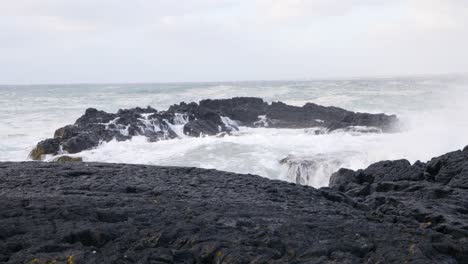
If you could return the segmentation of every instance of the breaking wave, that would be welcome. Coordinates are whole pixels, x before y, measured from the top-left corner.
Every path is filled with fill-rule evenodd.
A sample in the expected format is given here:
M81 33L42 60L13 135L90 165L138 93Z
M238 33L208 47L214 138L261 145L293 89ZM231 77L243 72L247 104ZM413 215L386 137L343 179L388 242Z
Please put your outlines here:
M224 98L236 96L255 96L264 98L268 101L280 100L287 103L302 105L307 102L338 106L355 111L396 114L403 120L405 125L400 133L385 134L373 127L355 127L329 132L320 127L305 129L268 129L268 119L260 117L259 122L265 128L253 128L239 127L237 123L226 118L221 121L234 132L217 136L191 138L184 135L183 126L188 120L182 114L164 125L177 134L178 138L164 141L150 142L142 135L123 142L113 141L104 143L97 148L74 155L89 161L201 167L235 172L256 174L273 179L279 179L318 187L327 185L330 175L342 167L360 169L380 160L405 158L413 162L430 158L464 146L468 144L468 103L467 80L429 79L406 79L333 81L287 82L255 82L220 84L155 85L129 86L52 87L0 88L5 90L0 99L0 138L0 160L26 160L28 153L37 142L53 134L53 130L71 122L80 116L88 106L113 112L120 108L127 108L150 105L160 110L167 109L170 104L209 98ZM150 130L158 133L162 126L153 122L149 114L142 117L141 135ZM118 124L116 119L106 124L124 135L129 132L127 127Z

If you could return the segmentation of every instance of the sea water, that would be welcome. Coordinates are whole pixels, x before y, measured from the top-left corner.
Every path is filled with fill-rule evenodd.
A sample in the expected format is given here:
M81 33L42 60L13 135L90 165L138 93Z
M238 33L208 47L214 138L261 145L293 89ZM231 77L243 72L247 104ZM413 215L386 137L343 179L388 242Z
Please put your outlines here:
M205 99L229 98L237 96L249 96L262 97L266 102L279 101L299 106L309 102L362 112L396 114L402 122L401 132L388 134L351 131L318 135L306 129L241 128L230 136L215 137L183 138L149 143L144 137L135 137L131 140L123 142L111 141L93 149L76 154L86 161L185 166L190 166L261 175L265 177L301 183L317 187L326 186L332 173L343 167L354 169L364 168L374 162L390 159L407 159L411 162L418 160L426 161L430 158L468 145L468 76L453 76L426 76L395 78L370 78L343 80L272 81L210 83L107 84L0 86L0 161L28 161L28 154L38 141L52 137L55 129L74 122L89 107L112 112L126 108L151 106L159 110L165 110L171 105L182 101L189 102Z

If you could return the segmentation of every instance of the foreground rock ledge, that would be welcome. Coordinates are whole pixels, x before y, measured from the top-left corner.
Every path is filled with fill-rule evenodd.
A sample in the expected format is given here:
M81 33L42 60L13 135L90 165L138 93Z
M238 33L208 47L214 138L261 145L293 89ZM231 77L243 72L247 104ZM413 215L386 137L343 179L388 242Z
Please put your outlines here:
M357 113L334 107L326 107L310 103L300 107L288 105L281 102L266 103L261 98L247 97L238 97L230 99L203 100L198 104L193 102L188 104L183 102L172 106L167 111L159 111L151 107L120 110L116 113L108 113L90 108L73 124L57 129L52 138L41 141L30 153L30 157L35 160L40 160L46 155L54 155L66 153L72 154L96 147L103 142L108 142L114 139L121 141L130 139L134 136L144 136L151 142L162 140L188 136L197 137L203 135L214 135L228 133L237 130L237 126L283 128L304 128L321 127L316 133L338 130L360 130L384 132L390 132L394 130L398 118L394 115Z
M5 263L66 263L72 255L73 263L399 263L468 263L468 148L413 166L404 161L376 163L365 170L357 171L342 170L332 177L331 188L316 189L255 176L192 168L162 167L135 165L87 163L46 163L36 162L14 163L0 163L0 262Z

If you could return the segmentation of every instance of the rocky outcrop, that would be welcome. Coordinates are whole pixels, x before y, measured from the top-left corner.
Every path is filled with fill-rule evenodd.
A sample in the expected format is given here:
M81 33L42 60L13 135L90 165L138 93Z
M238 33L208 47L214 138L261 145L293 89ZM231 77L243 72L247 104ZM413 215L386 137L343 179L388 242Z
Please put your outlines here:
M412 165L406 160L384 161L376 163L363 170L354 171L343 168L331 176L330 183L330 188L344 193L358 203L365 205L369 213L369 219L373 221L392 222L396 225L403 225L410 233L414 230L427 230L426 234L431 240L431 244L426 246L431 248L442 254L453 257L452 262L448 261L437 260L433 254L428 254L435 263L468 263L468 146L462 151L456 151L433 159L426 163L418 162ZM417 250L423 252L422 246L418 246Z
M120 110L116 113L108 113L90 108L73 124L58 129L55 133L53 138L39 142L31 152L30 157L35 160L39 160L45 155L50 154L55 155L63 153L77 153L97 146L102 142L107 142L113 139L120 141L127 140L134 136L141 135L147 137L149 141L155 141L188 136L215 135L221 133L228 133L237 130L237 126L284 128L299 128L322 127L324 132L355 127L372 127L377 131L390 132L398 119L394 115L357 113L334 107L326 107L308 103L302 107L292 106L279 102L269 104L258 98L239 97L230 99L214 100L203 100L198 103L182 103L172 106L166 111L158 111L152 107Z
M71 258L74 263L349 263L468 263L468 148L433 159L426 163L418 162L413 165L404 160L379 162L364 170L341 170L332 177L329 188L320 189L272 180L252 175L243 175L204 169L115 164L79 163L0 163L0 263L66 263Z

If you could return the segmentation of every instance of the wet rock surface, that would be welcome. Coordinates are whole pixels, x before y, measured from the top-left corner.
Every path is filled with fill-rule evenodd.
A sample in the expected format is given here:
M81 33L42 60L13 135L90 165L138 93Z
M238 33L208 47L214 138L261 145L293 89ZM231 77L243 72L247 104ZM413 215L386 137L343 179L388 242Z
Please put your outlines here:
M280 102L266 103L261 98L243 97L215 100L203 100L198 103L182 103L172 106L166 111L159 111L151 107L120 110L116 113L107 113L90 107L75 123L56 130L53 138L39 142L29 155L33 160L40 160L45 155L50 154L55 155L63 153L73 154L96 147L101 143L115 139L119 141L128 140L134 136L141 135L147 137L149 141L155 141L187 136L215 135L221 133L229 133L236 130L238 125L254 127L289 128L299 128L322 127L324 131L330 131L355 127L374 127L371 131L386 132L392 131L397 120L395 115L357 113L334 107L326 107L308 103L302 107L287 105Z
M74 263L468 263L468 149L447 154L425 163L419 162L413 165L404 160L379 162L361 171L341 170L331 177L330 188L320 189L272 180L252 175L243 175L204 169L116 164L82 163L44 163L40 162L0 163L0 263L46 263L50 261L66 264L71 256Z
M58 157L52 160L52 162L81 162L84 160L80 157L75 157L65 156L61 156L59 157Z

